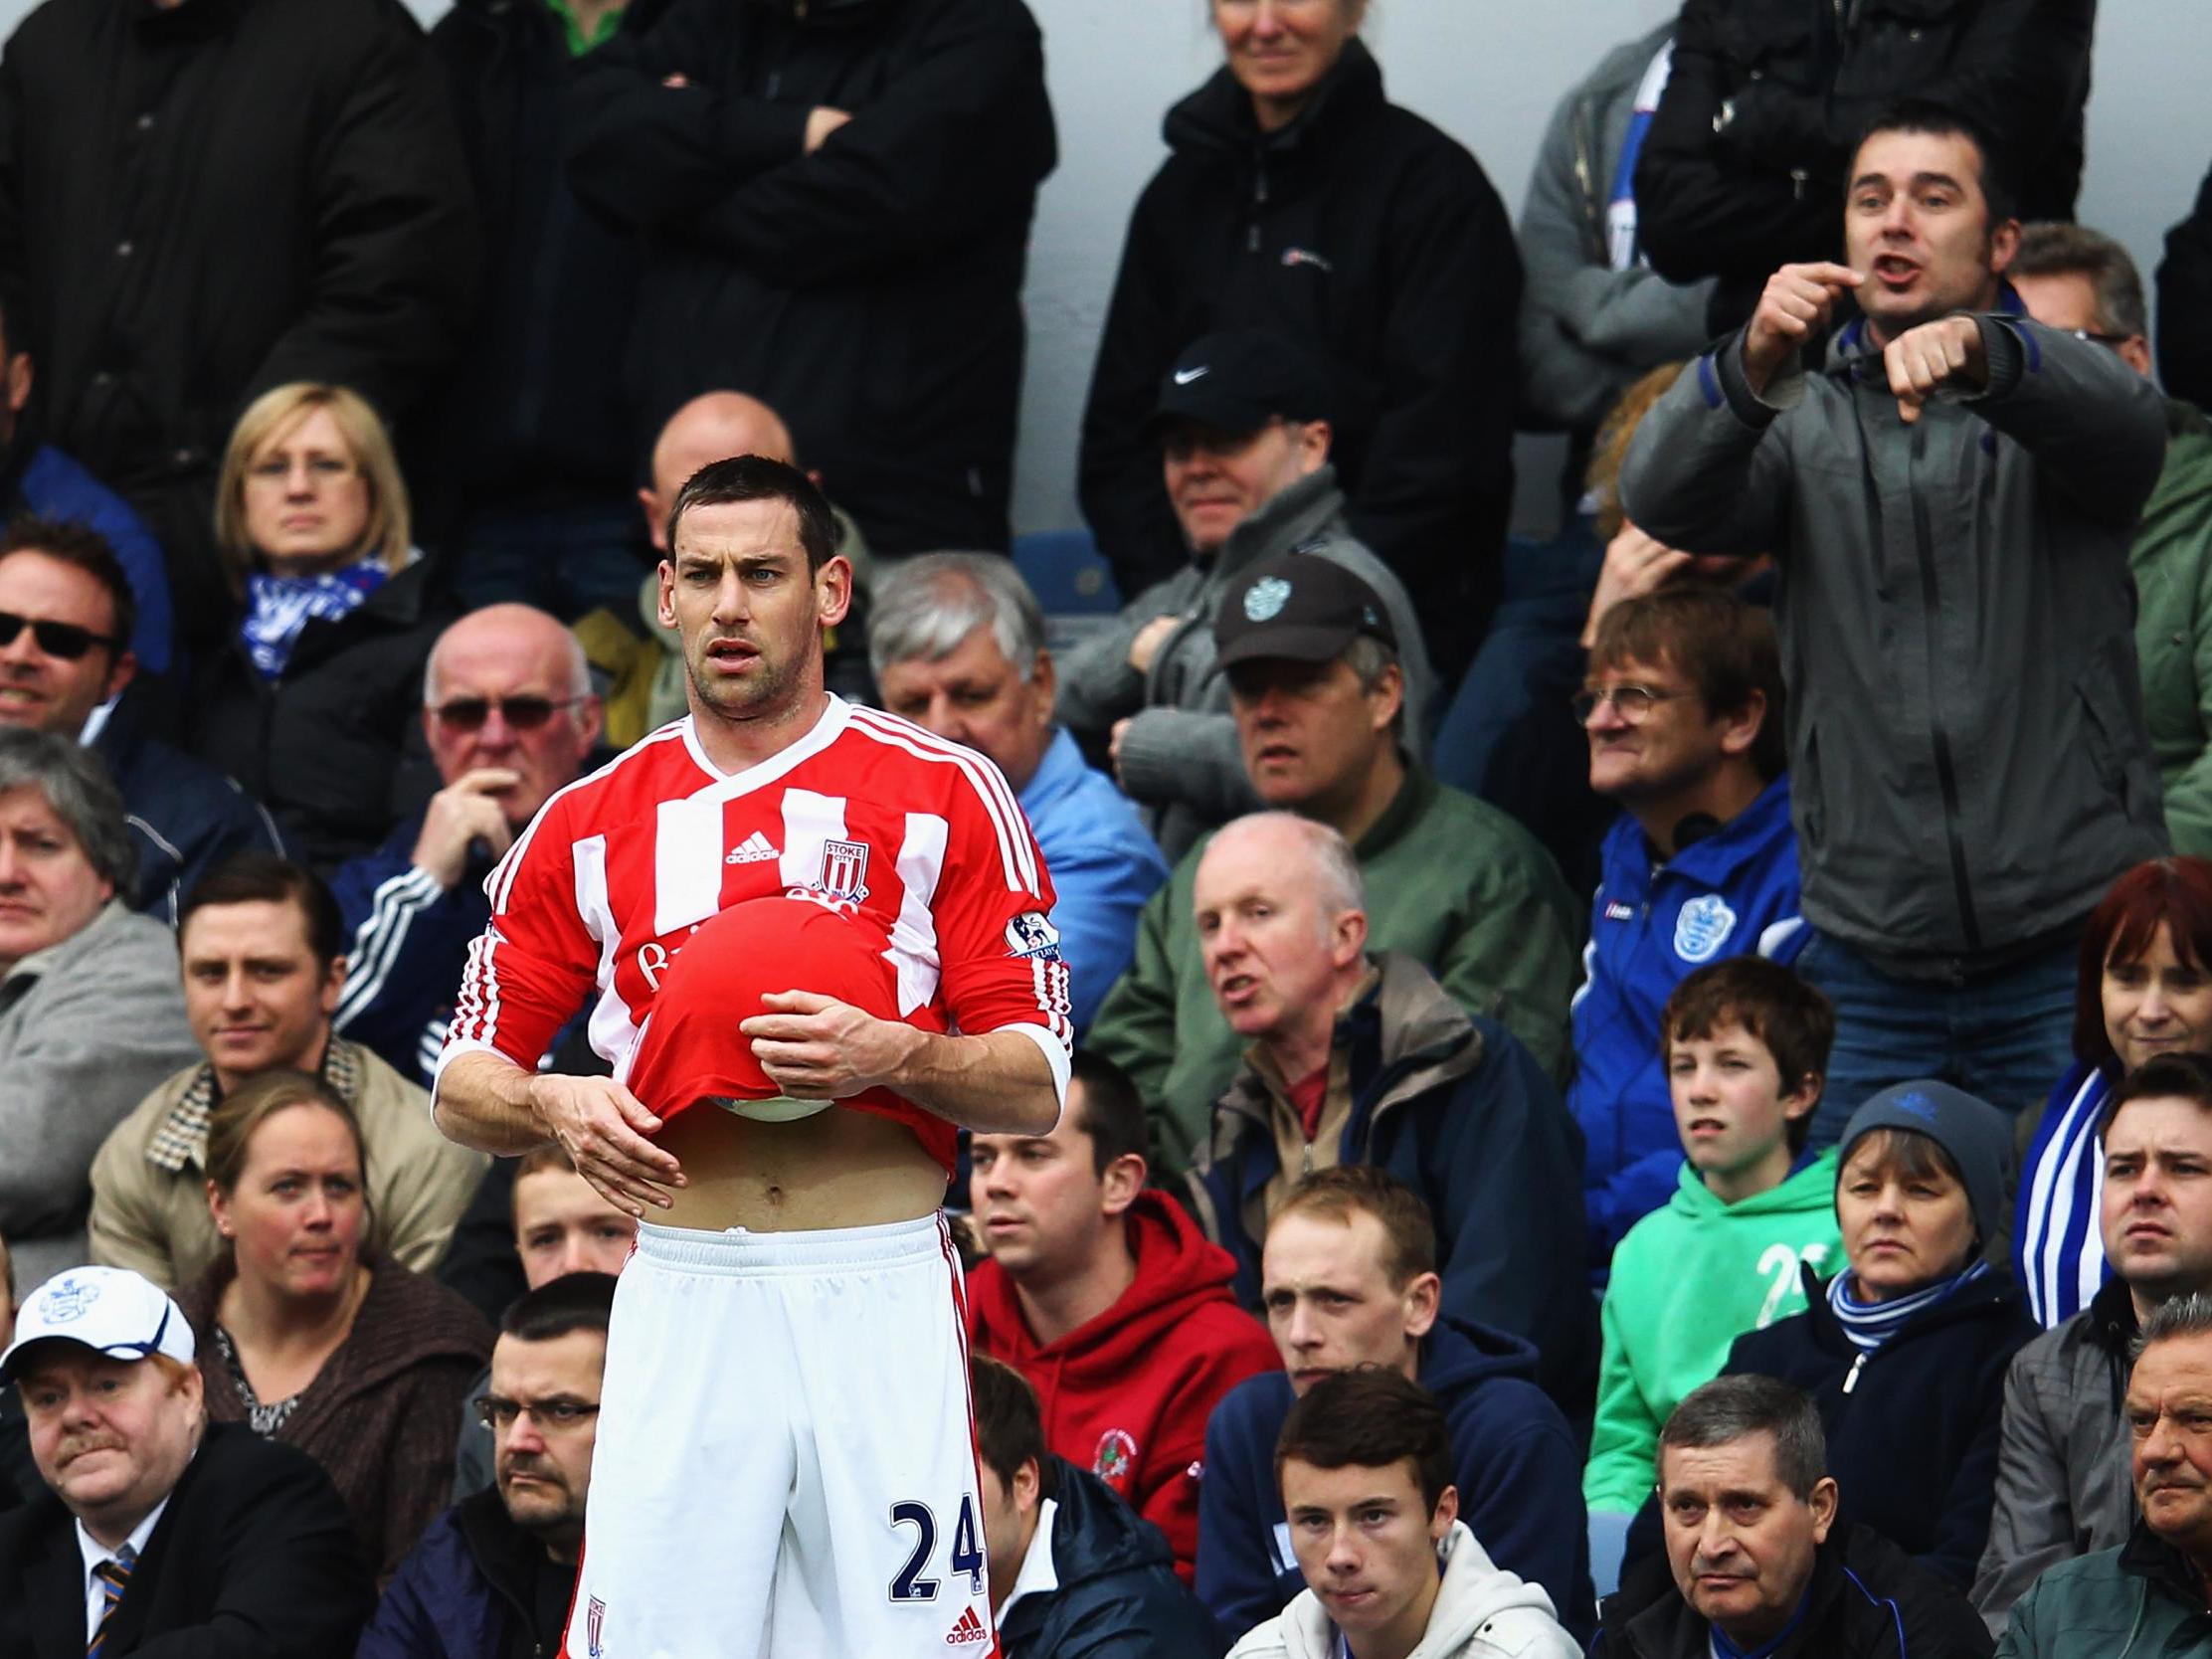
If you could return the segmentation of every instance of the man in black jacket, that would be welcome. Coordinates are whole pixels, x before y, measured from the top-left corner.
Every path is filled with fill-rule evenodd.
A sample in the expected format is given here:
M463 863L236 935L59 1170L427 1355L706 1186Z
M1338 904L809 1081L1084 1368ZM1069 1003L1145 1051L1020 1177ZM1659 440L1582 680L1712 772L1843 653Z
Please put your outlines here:
M1019 294L1036 188L1057 158L1038 30L1020 0L667 0L585 61L573 95L569 182L589 207L647 234L648 257L631 348L639 448L687 398L715 388L741 391L775 406L824 483L879 553L1005 548L1023 333Z
M0 57L0 277L19 285L29 307L24 340L40 365L49 437L132 502L166 549L180 637L204 646L219 634L232 602L212 547L212 488L234 419L252 395L300 379L346 383L396 420L459 349L477 271L475 212L446 98L417 23L392 0L56 0L30 15Z
M1018 1371L979 1355L970 1366L991 1594L1004 1659L1218 1659L1227 1646L1209 1615L1178 1577L1166 1538L1127 1507L1101 1479L1047 1452L1036 1394Z
M1951 106L1993 136L2002 170L2018 181L2024 220L2071 220L2082 171L2096 0L1686 0L1677 26L1671 72L1638 163L1634 187L1639 232L1653 268L1673 282L1720 277L1708 317L1712 332L1731 330L1751 314L1766 276L1783 264L1834 258L1840 251L1835 213L1861 133L1884 107L1906 96Z
M29 1416L34 1457L46 1489L0 1518L0 1659L54 1659L189 1653L199 1659L327 1659L350 1649L372 1599L370 1578L338 1497L318 1465L296 1449L260 1438L244 1424L207 1424L192 1330L175 1304L141 1276L120 1269L81 1268L59 1274L30 1295L0 1366L0 1382L17 1385Z
M1767 1377L1723 1377L1695 1390L1674 1409L1660 1435L1659 1494L1665 1525L1666 1559L1643 1562L1604 1604L1592 1659L1711 1659L1717 1655L1758 1654L1761 1659L1986 1659L1995 1644L1961 1593L1915 1567L1896 1547L1868 1528L1837 1526L1838 1484L1826 1474L1825 1443L1817 1410L1804 1394Z

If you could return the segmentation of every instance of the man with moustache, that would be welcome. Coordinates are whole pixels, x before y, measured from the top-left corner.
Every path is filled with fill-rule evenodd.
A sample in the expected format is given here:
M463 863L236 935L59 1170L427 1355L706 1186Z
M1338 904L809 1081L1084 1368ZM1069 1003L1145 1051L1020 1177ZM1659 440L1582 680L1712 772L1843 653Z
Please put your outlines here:
M1935 1076L2017 1112L2071 1064L2079 929L2118 874L2166 848L2159 785L2138 691L2128 544L2163 462L2166 423L2155 389L2103 347L2028 320L2004 276L2020 242L2006 157L1955 111L1902 104L1872 123L1854 156L1842 205L1848 264L1785 265L1770 277L1752 319L1685 372L1638 429L1620 480L1630 520L1663 544L1715 555L1772 551L1782 572L1775 613L1788 700L1789 777L1809 939L1794 966L1837 1005L1838 1031L1811 1145L1828 1145L1864 1099L1896 1081Z
M615 1278L604 1272L576 1272L548 1281L517 1300L502 1320L486 1390L474 1403L495 1440L494 1485L454 1506L437 1520L400 1567L357 1648L358 1659L534 1659L559 1648L583 1534Z

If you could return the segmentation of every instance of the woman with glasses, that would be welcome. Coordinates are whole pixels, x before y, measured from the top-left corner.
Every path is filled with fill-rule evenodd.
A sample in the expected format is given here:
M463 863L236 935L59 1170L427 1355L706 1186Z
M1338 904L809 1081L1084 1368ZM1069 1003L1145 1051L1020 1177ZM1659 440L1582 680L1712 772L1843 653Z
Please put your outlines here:
M296 1072L259 1076L216 1104L209 1118L206 1156L208 1203L225 1244L203 1279L181 1290L177 1299L195 1331L210 1420L241 1422L313 1455L332 1477L379 1580L389 1576L445 1503L452 1487L455 1426L492 1346L491 1329L460 1296L380 1254L366 1195L362 1134L350 1107L322 1083Z
M193 683L193 747L201 759L229 774L272 809L296 853L323 872L374 846L410 800L421 800L429 780L402 762L419 710L425 662L449 611L412 543L409 495L383 424L365 401L345 387L296 382L269 391L249 406L232 435L217 491L216 537L241 605L238 624L223 649L199 665Z
M1158 435L1149 424L1164 378L1188 346L1224 328L1271 330L1299 341L1330 367L1334 462L1347 493L1352 531L1400 576L1422 617L1431 655L1446 684L1455 679L1487 622L1511 500L1515 328L1522 274L1509 218L1480 165L1466 149L1427 121L1387 100L1380 68L1359 37L1369 0L1205 0L1224 67L1167 113L1164 134L1172 152L1135 207L1091 384L1080 453L1080 503L1125 596L1178 571L1189 556L1165 492Z

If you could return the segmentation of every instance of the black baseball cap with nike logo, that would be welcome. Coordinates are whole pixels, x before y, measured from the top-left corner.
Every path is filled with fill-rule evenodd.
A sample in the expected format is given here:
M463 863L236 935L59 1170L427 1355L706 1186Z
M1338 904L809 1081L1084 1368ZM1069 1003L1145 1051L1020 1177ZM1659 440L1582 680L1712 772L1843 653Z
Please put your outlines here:
M1192 422L1233 434L1256 432L1275 417L1303 423L1331 419L1328 371L1304 347L1288 337L1267 331L1246 329L1209 333L1187 347L1161 381L1159 401L1146 423L1155 438L1170 423Z

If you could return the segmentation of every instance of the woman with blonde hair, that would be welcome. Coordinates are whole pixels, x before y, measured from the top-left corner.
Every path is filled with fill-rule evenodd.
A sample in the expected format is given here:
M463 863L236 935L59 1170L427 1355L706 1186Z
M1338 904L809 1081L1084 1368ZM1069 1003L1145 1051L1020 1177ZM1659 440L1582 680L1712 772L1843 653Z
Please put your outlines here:
M215 530L221 557L242 609L234 637L195 674L194 751L271 807L295 849L323 870L374 846L429 778L402 779L402 755L417 720L425 663L448 615L412 545L409 497L385 426L362 397L342 386L295 382L268 391L247 408L233 433L218 485Z
M452 1291L399 1265L376 1248L359 1124L341 1096L301 1072L271 1072L243 1085L212 1108L206 1154L208 1203L224 1242L215 1264L176 1298L195 1332L210 1420L248 1422L257 1433L295 1445L321 1462L344 1500L367 1558L386 1578L447 1501L453 1477L455 1434L468 1390L491 1353L492 1333L479 1314Z

